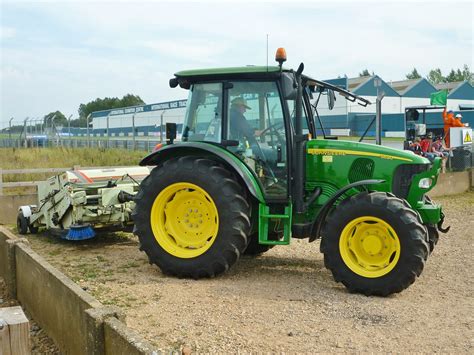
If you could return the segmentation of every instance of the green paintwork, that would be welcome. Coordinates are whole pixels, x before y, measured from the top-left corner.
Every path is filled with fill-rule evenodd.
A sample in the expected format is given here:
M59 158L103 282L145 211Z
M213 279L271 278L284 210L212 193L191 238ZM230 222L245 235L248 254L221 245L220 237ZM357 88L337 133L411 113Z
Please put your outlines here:
M371 189L384 192L392 192L392 183L395 170L400 164L431 164L429 160L409 152L376 145L339 140L325 140L315 139L307 142L306 173L306 191L312 191L318 186L322 188L322 193L311 207L305 216L294 216L295 221L300 222L314 219L320 208L336 191L350 183L349 176L352 163L359 158L366 158L374 161L374 168L372 176L366 178L386 180L383 184L372 185ZM440 170L441 160L436 158L430 169L414 176L407 198L408 202L414 210L418 211L424 223L437 223L440 219L441 208L437 205L428 205L423 202L423 195L433 188L436 183ZM422 189L417 185L421 179L428 177L434 181L429 189ZM346 192L346 197L359 193L360 191L354 188Z
M238 67L216 68L201 69L178 71L180 72L175 73L175 77L187 77L202 76L213 75L246 74L250 74L272 72L279 72L281 67L275 66L246 66L244 67Z
M401 164L428 165L432 167L427 171L414 175L406 199L412 208L418 212L425 224L436 224L441 218L441 206L425 202L423 197L436 183L440 170L441 159L435 159L433 164L427 159L410 152L371 144L360 143L352 141L315 139L307 142L305 189L308 197L316 187L322 187L322 193L310 207L304 215L293 213L291 197L285 204L285 214L271 214L269 207L266 203L260 181L252 172L250 168L236 156L224 148L206 143L199 143L218 155L224 155L232 160L240 170L239 174L243 174L250 180L259 201L259 220L258 227L260 244L288 244L290 240L292 223L303 223L315 220L321 207L340 189L353 182L368 179L380 179L386 181L380 184L371 185L370 189L385 192L392 192L394 173ZM253 73L256 78L263 74L268 73L272 74L288 70L275 66L247 66L243 67L215 68L179 71L174 75L178 78L199 81L213 76L221 78L240 76L251 78ZM274 241L268 239L269 226L279 222L284 224L284 236L282 240ZM364 176L364 168L351 168L354 161L361 158L365 158L361 164L373 165L370 176ZM429 189L423 189L419 187L419 181L424 178L431 178L433 182ZM361 192L362 188L352 188L346 192L342 198L348 197ZM313 80L305 75L303 79L307 82Z
M418 205L423 201L423 195L429 191L436 185L439 174L441 170L441 158L436 158L431 168L425 172L415 175L411 184L407 200L413 208L418 209ZM430 177L432 180L432 186L428 189L422 189L418 187L421 179Z
M292 206L291 202L287 207L285 205L284 214L270 214L270 207L263 203L259 203L259 227L258 232L259 240L259 244L274 245L289 245L291 237L292 215ZM280 221L283 225L283 238L279 240L268 240L269 232L269 225L270 220L276 221Z
M421 203L421 206L417 207L416 210L420 215L424 224L430 224L434 225L438 223L440 221L441 217L441 208L439 205L433 204Z
M257 179L255 178L250 169L245 163L233 154L224 148L211 144L204 142L177 142L172 145L167 145L164 149L175 149L180 147L184 147L188 145L192 145L194 149L196 147L201 147L205 150L213 153L218 156L223 155L231 159L238 167L239 171L247 177L251 182L253 186L256 193L256 197L260 203L264 203L265 201L262 189Z

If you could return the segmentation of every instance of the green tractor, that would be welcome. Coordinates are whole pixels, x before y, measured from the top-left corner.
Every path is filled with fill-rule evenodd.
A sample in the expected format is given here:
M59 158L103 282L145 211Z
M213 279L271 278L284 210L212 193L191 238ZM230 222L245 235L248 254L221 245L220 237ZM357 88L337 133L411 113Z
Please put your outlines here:
M322 95L327 96L329 108L334 106L335 93L366 106L370 102L345 90L302 74L303 64L295 71L282 68L287 55L279 48L276 58L278 66L254 66L180 71L170 81L170 86L190 90L181 142L175 142L172 134L167 144L143 159L140 164L156 166L142 183L136 198L136 208L133 215L140 248L165 274L194 279L213 277L226 271L244 254L258 255L277 245L288 245L291 238L308 238L310 242L319 238L325 264L337 282L342 282L350 292L384 296L404 290L420 275L429 254L438 240L438 230L444 231L442 209L425 195L436 183L440 170L440 158L433 162L409 152L376 145L337 140L332 137L316 138L317 103Z

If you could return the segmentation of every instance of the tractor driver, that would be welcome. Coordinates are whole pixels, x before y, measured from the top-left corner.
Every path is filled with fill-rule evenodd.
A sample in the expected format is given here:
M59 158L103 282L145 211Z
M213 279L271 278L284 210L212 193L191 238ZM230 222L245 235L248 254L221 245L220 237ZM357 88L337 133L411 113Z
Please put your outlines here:
M251 128L244 115L247 109L251 109L247 104L246 100L241 97L236 97L231 101L230 114L230 131L231 137L241 142L245 142L246 141L252 146L258 145L257 141L255 137L255 131Z

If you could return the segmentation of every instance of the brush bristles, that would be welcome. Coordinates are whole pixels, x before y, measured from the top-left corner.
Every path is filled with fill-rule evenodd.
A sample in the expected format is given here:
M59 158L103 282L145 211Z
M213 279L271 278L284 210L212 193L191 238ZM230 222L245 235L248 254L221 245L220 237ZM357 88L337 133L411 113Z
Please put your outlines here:
M68 232L64 238L64 239L71 240L83 240L90 239L94 237L95 237L95 232L91 226L83 226L79 227L71 227Z

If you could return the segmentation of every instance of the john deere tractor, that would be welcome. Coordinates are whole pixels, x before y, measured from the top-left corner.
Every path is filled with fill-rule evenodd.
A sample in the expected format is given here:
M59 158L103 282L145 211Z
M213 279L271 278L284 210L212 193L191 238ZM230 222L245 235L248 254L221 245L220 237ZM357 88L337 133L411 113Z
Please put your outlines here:
M194 279L213 277L226 271L244 254L258 255L277 245L288 245L293 238L321 239L320 247L325 263L337 282L341 282L352 292L384 296L404 290L420 275L430 252L438 240L438 230L444 231L442 209L425 195L436 183L440 170L440 160L430 161L413 153L381 146L338 140L334 137L316 138L317 103L321 96L327 96L329 108L334 106L335 93L366 106L369 101L345 90L303 74L303 64L295 71L282 67L287 54L280 48L276 56L279 65L238 67L180 71L170 81L170 86L190 90L181 142L175 142L171 135L169 143L143 159L140 165L157 165L142 183L136 198L136 208L133 215L136 234L151 263L158 265L165 274Z

